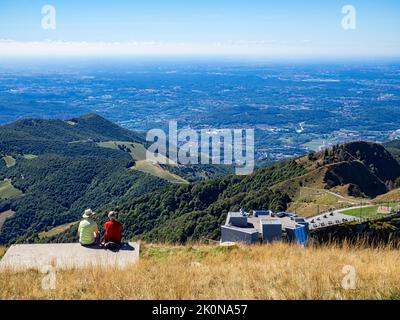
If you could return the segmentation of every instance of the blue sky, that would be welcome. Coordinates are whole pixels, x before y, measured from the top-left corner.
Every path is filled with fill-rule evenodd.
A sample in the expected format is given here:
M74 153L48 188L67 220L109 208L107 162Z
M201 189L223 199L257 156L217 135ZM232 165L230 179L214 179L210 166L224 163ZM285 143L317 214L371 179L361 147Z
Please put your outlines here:
M113 54L123 53L196 54L215 54L302 55L331 55L335 56L358 55L369 55L400 56L400 0L350 0L346 1L284 0L277 1L267 0L111 0L62 1L56 0L0 0L0 54L14 54L55 53L65 51L72 54L101 52ZM44 30L41 26L41 7L47 4L53 5L56 9L57 26L56 30ZM343 5L352 5L356 8L357 28L353 30L344 30L341 25ZM44 42L40 44L31 42Z

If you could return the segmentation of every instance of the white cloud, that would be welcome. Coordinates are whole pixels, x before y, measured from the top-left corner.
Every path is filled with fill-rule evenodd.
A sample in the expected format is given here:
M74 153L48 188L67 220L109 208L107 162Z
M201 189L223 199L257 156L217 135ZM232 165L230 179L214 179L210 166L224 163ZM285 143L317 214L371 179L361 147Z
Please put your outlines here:
M295 43L282 42L274 40L238 41L205 43L199 42L169 42L147 41L113 42L87 42L83 41L79 42L69 41L31 41L27 42L15 41L8 39L0 39L0 56L31 56L40 55L63 56L78 56L139 55L221 55L286 56L305 56L328 55L365 55L369 54L386 55L397 55L399 51L397 47L387 48L387 50L373 53L370 48L365 48L353 46L331 46L321 45L308 40L299 41Z

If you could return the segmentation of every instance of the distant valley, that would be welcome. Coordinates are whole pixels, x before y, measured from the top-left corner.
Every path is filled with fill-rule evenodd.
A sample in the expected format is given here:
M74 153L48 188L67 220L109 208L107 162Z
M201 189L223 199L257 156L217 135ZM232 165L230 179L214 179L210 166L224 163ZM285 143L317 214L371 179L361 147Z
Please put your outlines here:
M0 68L0 99L1 113L0 124L10 123L22 117L67 119L88 112L95 112L127 129L145 131L156 128L166 129L170 120L176 120L180 128L206 129L237 128L255 128L256 156L259 160L265 159L275 161L299 156L338 144L358 140L384 142L400 138L400 64L396 61L333 63L326 62L303 64L284 63L280 64L260 63L183 63L164 62L148 64L123 61L86 62L77 60L73 63L44 65L23 65Z

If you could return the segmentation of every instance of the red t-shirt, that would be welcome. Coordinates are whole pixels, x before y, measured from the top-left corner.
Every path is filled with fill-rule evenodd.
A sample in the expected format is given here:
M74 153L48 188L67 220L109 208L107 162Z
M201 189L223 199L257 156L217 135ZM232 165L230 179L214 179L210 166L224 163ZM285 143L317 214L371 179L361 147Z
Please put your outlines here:
M121 243L123 226L120 222L116 221L108 221L105 225L105 236L104 241L107 242L113 242L119 244Z

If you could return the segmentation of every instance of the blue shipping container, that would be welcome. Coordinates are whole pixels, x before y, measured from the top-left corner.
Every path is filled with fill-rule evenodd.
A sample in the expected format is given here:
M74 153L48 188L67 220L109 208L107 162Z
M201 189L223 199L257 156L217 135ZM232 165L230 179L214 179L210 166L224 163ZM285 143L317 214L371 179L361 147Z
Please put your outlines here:
M256 211L258 210L254 210L253 213L256 216L269 216L273 214L274 213L270 210L266 211L260 211L262 210Z
M295 242L301 245L302 246L307 246L308 242L308 234L307 227L303 225L299 225L294 228L286 228L287 235L289 242Z

